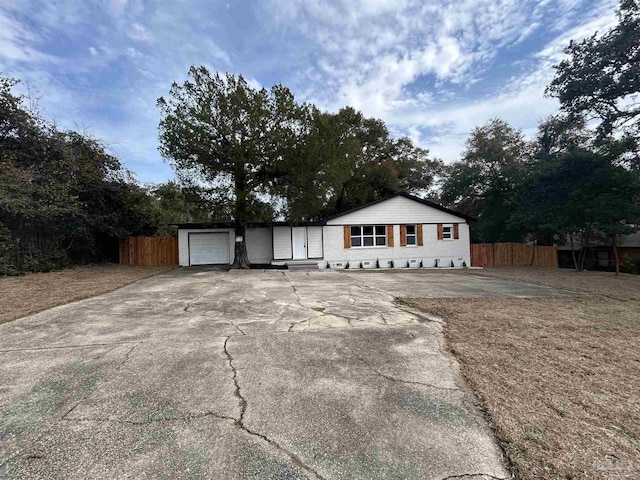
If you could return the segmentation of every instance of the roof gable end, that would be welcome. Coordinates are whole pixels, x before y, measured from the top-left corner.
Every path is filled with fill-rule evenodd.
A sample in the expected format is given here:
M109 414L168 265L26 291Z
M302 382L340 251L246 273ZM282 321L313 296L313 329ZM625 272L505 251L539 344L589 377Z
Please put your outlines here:
M331 217L326 220L326 225L336 225L368 223L390 224L431 223L458 223L462 220L466 222L476 220L471 217L446 208L436 203L416 197L406 193L398 193L388 198L379 200Z

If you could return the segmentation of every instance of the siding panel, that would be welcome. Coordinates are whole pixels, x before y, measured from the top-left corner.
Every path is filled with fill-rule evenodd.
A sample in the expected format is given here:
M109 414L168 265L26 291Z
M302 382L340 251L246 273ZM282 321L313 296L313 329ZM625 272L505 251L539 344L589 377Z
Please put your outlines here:
M307 229L307 238L308 258L312 259L317 258L323 258L322 231L322 226L308 226Z
M462 218L439 210L404 197L394 197L390 199L331 220L327 221L327 225L358 225L365 224L369 225L382 224L406 224L429 223L448 223L467 222Z
M292 250L291 227L285 226L275 226L273 229L273 240L274 260L284 260L292 258Z

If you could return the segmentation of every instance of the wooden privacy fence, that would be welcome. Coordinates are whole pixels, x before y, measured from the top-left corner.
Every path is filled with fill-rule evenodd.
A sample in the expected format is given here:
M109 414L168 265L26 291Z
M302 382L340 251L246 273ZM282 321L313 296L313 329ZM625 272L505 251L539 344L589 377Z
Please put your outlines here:
M471 262L472 266L488 267L505 266L538 266L554 268L558 268L558 255L556 246L538 246L516 243L484 243L484 244L471 244Z
M152 266L169 265L178 265L178 240L174 237L129 237L120 240L119 251L120 265L127 265Z

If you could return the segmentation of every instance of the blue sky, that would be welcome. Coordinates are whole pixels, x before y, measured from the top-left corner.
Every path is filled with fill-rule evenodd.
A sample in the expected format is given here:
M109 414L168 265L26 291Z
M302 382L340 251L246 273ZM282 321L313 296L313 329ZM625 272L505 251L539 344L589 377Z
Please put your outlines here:
M493 117L503 118L532 136L539 121L557 109L556 101L542 96L553 73L551 66L562 58L562 48L572 39L580 39L614 25L616 0L420 0L293 0L219 1L74 0L56 1L3 0L0 6L0 72L23 80L39 101L46 117L55 120L60 127L82 130L104 140L141 182L158 182L173 177L173 172L157 153L158 96L166 95L173 81L183 81L191 64L244 75L253 85L268 87L278 82L290 87L299 100L312 102L332 112L347 104L385 121L394 136L407 135L447 163L458 159L469 131Z

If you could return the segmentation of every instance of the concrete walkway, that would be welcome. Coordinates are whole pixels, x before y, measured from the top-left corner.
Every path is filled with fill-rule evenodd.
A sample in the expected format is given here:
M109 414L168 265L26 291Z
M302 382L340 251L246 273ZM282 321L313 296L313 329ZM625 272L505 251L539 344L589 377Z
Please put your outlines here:
M393 302L402 291L416 295L452 296L469 295L521 295L523 287L529 294L552 295L560 292L469 275L378 274L325 271L220 271L180 269L139 282L111 293L54 309L0 326L0 478L75 478L371 479L507 478L500 452L471 394L460 380L455 361L442 351L439 320L414 314Z

